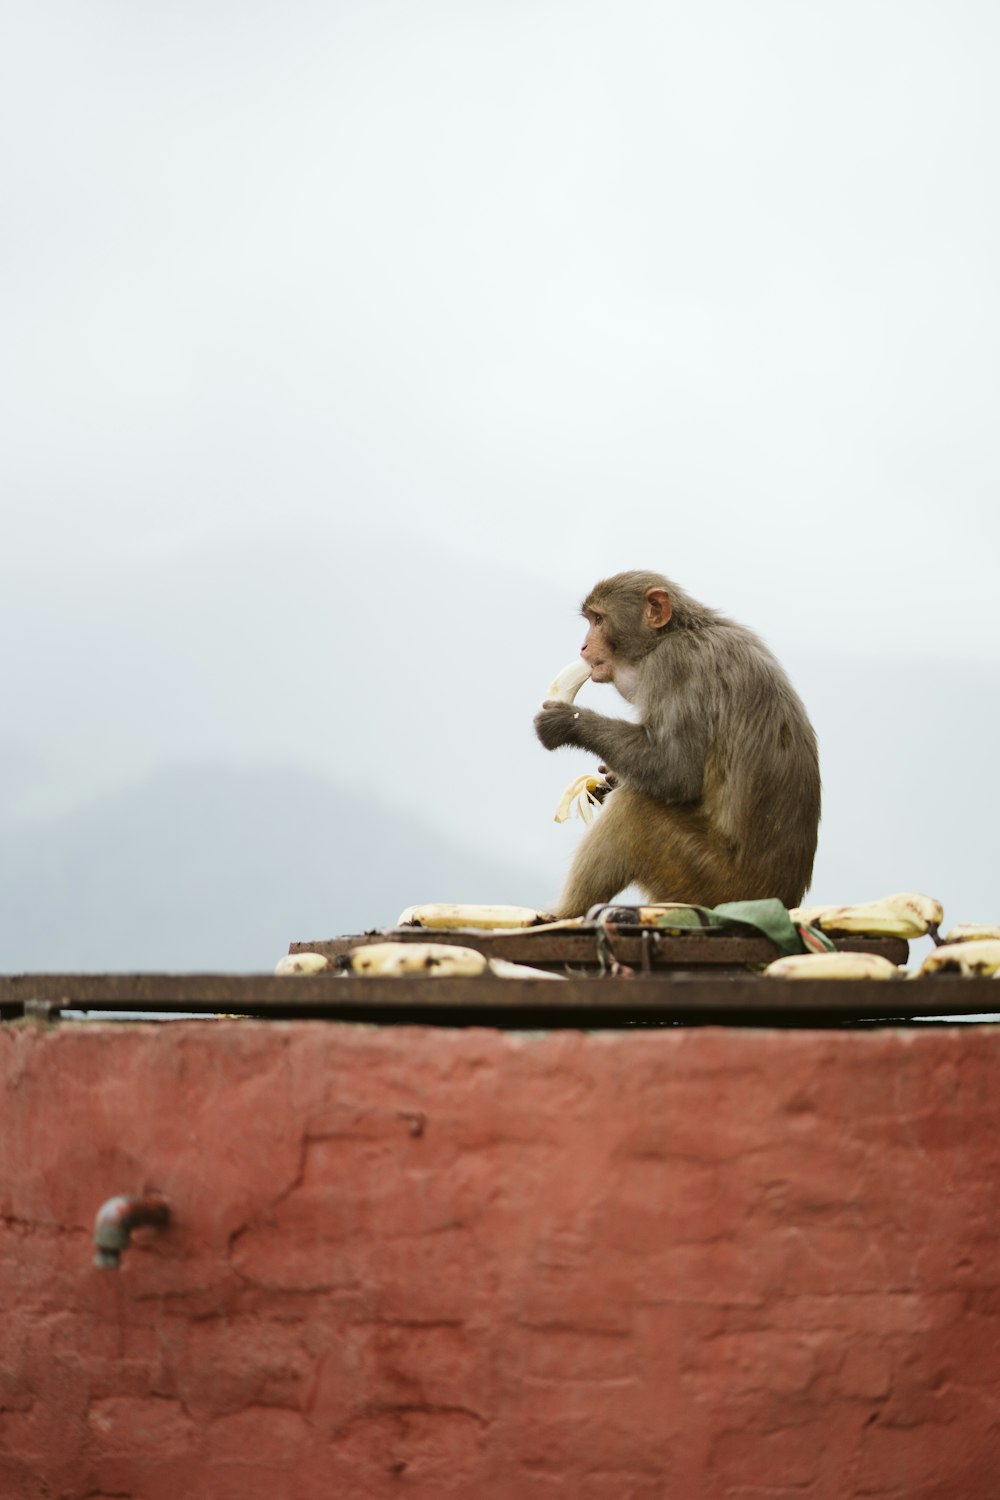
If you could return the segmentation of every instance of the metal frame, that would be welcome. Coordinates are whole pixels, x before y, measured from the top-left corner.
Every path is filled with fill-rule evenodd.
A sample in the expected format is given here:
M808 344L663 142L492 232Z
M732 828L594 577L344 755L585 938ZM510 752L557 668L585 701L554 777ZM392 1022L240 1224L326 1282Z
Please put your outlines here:
M0 1019L13 1020L26 1016L55 1019L65 1011L252 1016L276 1020L308 1018L376 1024L485 1025L510 1029L613 1028L683 1023L752 1026L817 1026L880 1022L904 1025L913 1020L990 1014L1000 1010L1000 985L991 979L944 976L915 980L776 980L744 973L729 975L686 971L628 977L581 975L556 983L548 979L448 978L356 978L327 973L312 977L200 974L30 974L0 977Z

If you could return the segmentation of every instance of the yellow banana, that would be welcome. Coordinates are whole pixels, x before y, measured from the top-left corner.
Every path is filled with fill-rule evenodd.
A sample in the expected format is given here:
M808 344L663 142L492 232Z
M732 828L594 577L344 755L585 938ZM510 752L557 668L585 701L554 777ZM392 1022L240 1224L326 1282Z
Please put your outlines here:
M376 977L472 977L484 974L488 969L488 962L485 956L474 950L446 944L390 942L374 944L354 949L348 956L347 967L352 974Z
M448 903L432 903L407 907L399 917L396 925L451 930L456 928L497 929L514 929L534 926L545 918L537 910L519 906Z
M799 907L791 911L792 920L818 926L824 931L879 936L918 937L937 927L943 916L943 909L936 899L912 892L894 894L873 902L848 906L825 906Z
M564 976L529 966L498 959L489 959L475 950L448 944L391 942L357 947L348 956L343 968L355 975L378 977L477 977L487 973L500 978L533 978L561 980Z
M878 955L846 952L825 952L800 955L789 955L773 961L764 970L764 977L792 979L828 979L839 980L862 979L892 979L901 977L901 971L887 959Z
M331 969L334 965L329 958L314 952L303 951L284 955L276 964L274 972L276 976L305 975L313 975Z
M580 659L576 659L565 667L551 683L546 694L546 700L555 700L572 703L583 685L591 677L591 667Z
M990 924L958 924L952 927L942 940L942 945L950 945L956 943L990 939L1000 939L1000 925Z
M955 973L968 977L997 975L1000 970L1000 939L978 939L939 946L926 956L918 971L917 978L940 973Z

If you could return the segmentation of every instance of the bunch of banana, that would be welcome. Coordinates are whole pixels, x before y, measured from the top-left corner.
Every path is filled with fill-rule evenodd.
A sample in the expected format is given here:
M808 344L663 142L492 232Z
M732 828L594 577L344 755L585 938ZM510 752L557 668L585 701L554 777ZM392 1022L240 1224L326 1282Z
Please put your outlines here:
M286 954L276 964L274 972L276 976L303 975L313 975L334 968L333 960L318 953L307 951Z
M583 685L591 677L591 668L580 659L576 659L565 667L551 683L546 694L546 699L572 703Z
M953 973L968 977L1000 976L1000 938L975 939L939 946L926 956L921 965L916 977L945 973Z
M902 977L901 971L887 959L878 955L847 952L825 952L781 957L764 968L764 977L787 979L823 979L840 980L863 979L894 979Z
M942 939L943 945L981 940L1000 939L1000 925L968 923L970 924L955 924Z
M826 932L875 936L895 936L908 939L936 932L943 915L941 904L935 899L918 893L902 892L868 903L849 906L819 906L794 908L790 913L792 921L817 926Z
M546 915L530 908L512 905L445 903L431 903L407 907L401 914L396 924L399 928L408 926L442 930L452 930L458 928L472 928L484 930L520 929L534 926L546 920Z

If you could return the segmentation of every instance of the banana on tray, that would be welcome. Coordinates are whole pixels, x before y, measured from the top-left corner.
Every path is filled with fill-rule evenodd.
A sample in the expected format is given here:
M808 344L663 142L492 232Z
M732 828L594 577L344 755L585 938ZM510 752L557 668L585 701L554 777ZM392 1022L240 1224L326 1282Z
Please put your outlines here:
M825 952L799 955L789 955L775 960L764 969L764 977L785 979L880 980L902 978L902 971L881 955L846 952Z
M431 903L407 907L401 914L396 925L400 927L409 926L436 929L474 928L482 930L500 930L532 927L546 920L545 915L534 909L513 905L489 904Z
M477 977L486 974L501 978L537 978L562 980L563 976L529 966L487 957L475 950L448 944L391 942L357 947L342 962L345 973L376 977Z
M918 978L929 975L954 973L967 977L986 977L1000 975L1000 938L987 938L947 944L937 947L925 957L917 973Z
M324 955L309 951L302 951L284 955L275 966L274 972L276 976L312 975L329 970L334 967L333 961Z
M489 964L487 958L476 950L453 945L428 943L386 942L357 947L349 954L344 963L344 970L355 975L386 977L430 976L437 977L475 977L488 972Z
M794 922L818 926L823 932L875 936L894 936L907 939L923 936L936 930L943 916L942 906L936 899L915 892L901 892L868 903L846 906L823 906L801 907L791 910L790 915Z
M965 923L955 925L942 937L942 945L948 945L979 940L1000 939L1000 925L990 924Z

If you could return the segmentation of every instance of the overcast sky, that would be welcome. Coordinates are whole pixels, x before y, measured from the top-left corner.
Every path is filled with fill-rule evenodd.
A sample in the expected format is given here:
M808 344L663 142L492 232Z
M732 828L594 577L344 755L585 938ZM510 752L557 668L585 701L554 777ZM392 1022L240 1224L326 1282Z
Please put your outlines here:
M868 899L908 852L899 885L918 885L919 822L945 798L984 808L975 827L950 827L936 883L982 905L957 917L1000 918L994 850L1000 635L997 628L1000 195L996 194L998 9L990 3L543 3L69 3L8 5L0 54L2 395L0 618L7 641L0 775L11 815L52 820L179 763L287 763L398 805L419 763L422 819L555 881L566 857L547 821L552 789L587 767L534 746L529 715L547 681L579 648L578 602L596 577L630 565L663 569L699 597L756 627L787 663L819 723L828 797L821 852L837 899ZM859 753L859 725L881 712L886 735ZM876 848L857 860L858 813Z

